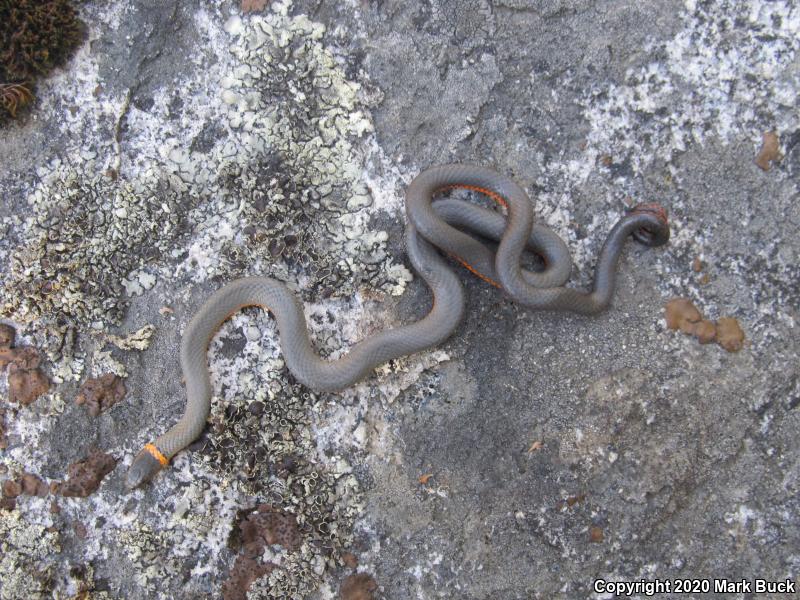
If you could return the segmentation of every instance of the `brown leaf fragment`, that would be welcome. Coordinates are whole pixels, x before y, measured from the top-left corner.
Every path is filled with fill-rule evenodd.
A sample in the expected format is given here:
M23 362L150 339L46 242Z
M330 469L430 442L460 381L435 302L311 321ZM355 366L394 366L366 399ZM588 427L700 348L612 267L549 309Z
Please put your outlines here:
M86 497L97 490L105 476L116 467L116 458L97 449L93 449L87 458L72 464L68 468L68 480L56 485L55 492L66 497Z
M780 143L778 135L773 131L768 131L763 134L762 139L762 146L755 160L755 164L764 171L768 171L774 163L779 162L782 157L780 150Z
M16 118L17 109L23 107L32 101L34 97L31 91L25 84L15 83L0 83L0 106L9 113L12 118Z
M729 352L737 352L742 349L745 337L744 333L739 324L737 319L729 317L721 317L717 322L717 341L719 345Z
M378 585L374 578L370 575L366 573L359 573L348 576L342 583L340 589L340 600L373 600L375 597L374 593L378 590Z
M571 507L580 502L583 502L587 496L584 494L580 494L576 495L567 497L566 502L566 506Z
M701 344L707 344L716 340L717 336L717 326L711 321L704 319L694 324L691 330L686 332L696 337Z
M595 526L591 526L589 529L589 535L591 543L601 543L604 539L604 534L602 528Z
M28 495L33 496L46 497L49 493L49 486L41 479L35 475L30 473L23 473L21 480L22 489L22 493Z
M665 316L667 327L673 330L679 329L685 333L693 333L695 324L703 320L702 314L700 312L689 299L681 298L676 298L668 302L665 307Z
M530 446L527 451L528 454L531 454L543 448L544 444L541 440L535 440Z
M20 404L26 406L32 403L40 396L48 392L50 383L48 379L39 368L28 370L16 369L9 373L8 380L8 398L10 402Z
M238 555L227 579L222 586L223 600L246 600L248 590L253 582L272 571L277 565L262 560L265 547L278 544L290 551L295 551L301 546L302 538L299 526L293 514L277 509L266 503L257 507L239 523L239 532L241 536L242 552Z
M0 349L6 349L11 348L14 344L16 332L14 328L6 324L0 324Z
M23 488L22 484L18 481L12 479L8 479L2 482L2 491L3 497L8 498L15 498L19 496L23 493Z
M426 485L433 476L432 472L427 474L423 474L418 478L418 482L422 485Z
M85 404L91 416L97 416L121 400L126 395L126 389L123 379L112 373L108 373L96 378L87 379L81 387L75 399L76 404L81 405Z
M241 0L241 9L243 13L255 12L262 11L265 7L269 0Z

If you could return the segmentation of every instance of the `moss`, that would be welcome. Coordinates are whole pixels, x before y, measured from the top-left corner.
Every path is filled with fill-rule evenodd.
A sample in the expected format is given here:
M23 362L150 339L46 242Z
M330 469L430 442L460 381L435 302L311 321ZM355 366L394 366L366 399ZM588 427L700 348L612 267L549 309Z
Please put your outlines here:
M45 76L54 68L65 63L83 39L85 28L70 0L0 0L0 84L13 84L17 87L0 86L0 123L19 114L17 110L32 100L32 87L37 77Z

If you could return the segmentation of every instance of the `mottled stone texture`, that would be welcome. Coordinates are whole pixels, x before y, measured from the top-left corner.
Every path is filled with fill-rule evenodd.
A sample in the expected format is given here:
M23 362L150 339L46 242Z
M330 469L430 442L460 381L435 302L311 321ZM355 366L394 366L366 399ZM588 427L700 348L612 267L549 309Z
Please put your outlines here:
M0 404L6 434L0 445L12 510L0 510L0 530L10 541L0 571L20 597L67 596L70 570L84 565L88 590L120 597L220 598L225 580L230 597L272 598L279 590L321 588L307 597L454 598L464 600L592 597L592 581L711 577L795 579L800 575L800 359L800 247L798 232L800 10L790 0L602 0L272 1L262 9L276 15L262 40L233 2L122 1L81 3L91 40L63 78L39 90L36 118L0 131L0 280L20 283L2 294L6 314L31 323L25 332L82 325L72 342L46 351L92 362L95 327L117 334L155 324L152 346L139 354L119 354L129 374L126 400L93 419L71 403ZM95 444L123 459L176 420L184 406L177 352L180 331L203 297L232 276L264 271L293 282L307 300L320 300L309 320L325 353L428 308L428 292L416 278L397 302L379 292L403 289L402 188L418 171L442 162L476 162L512 175L531 194L538 217L563 235L575 256L574 286L586 283L604 235L624 210L638 201L665 205L674 231L669 246L653 251L631 244L620 261L619 287L610 310L597 317L528 312L464 273L469 297L465 322L444 348L451 359L423 372L409 388L391 377L421 364L418 356L383 369L352 393L316 398L285 377L268 317L248 313L211 346L216 401L202 451L183 454L146 490L124 495L121 464L88 499L59 499L60 513L50 516L48 502L18 490L14 472L55 480ZM299 547L262 533L248 555L234 539L244 511L265 503L296 520ZM663 307L672 298L686 298L736 353L668 328ZM87 372L50 389L71 400ZM56 156L63 160L56 183L48 184ZM250 517L268 531L271 517Z

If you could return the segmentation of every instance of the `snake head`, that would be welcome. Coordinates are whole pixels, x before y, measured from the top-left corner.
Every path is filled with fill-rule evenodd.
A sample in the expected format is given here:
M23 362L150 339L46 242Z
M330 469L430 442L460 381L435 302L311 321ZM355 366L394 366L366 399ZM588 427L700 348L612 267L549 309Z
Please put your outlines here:
M633 237L639 242L647 246L652 247L660 246L667 243L670 236L670 229L668 221L667 211L660 205L656 203L642 203L634 207L628 215L632 217L640 217L643 222L642 226L633 233Z
M128 470L126 477L126 487L131 490L150 480L161 470L162 466L161 462L145 447L137 454Z

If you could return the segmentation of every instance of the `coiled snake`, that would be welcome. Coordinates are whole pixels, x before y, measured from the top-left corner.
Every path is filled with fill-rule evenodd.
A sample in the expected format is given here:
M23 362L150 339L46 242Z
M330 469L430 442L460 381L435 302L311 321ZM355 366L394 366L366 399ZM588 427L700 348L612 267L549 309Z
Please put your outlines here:
M299 381L315 391L339 391L366 377L376 366L392 359L433 347L447 339L462 319L465 303L464 292L457 275L437 251L437 247L484 280L501 289L517 303L534 309L569 311L584 314L595 314L608 307L615 285L615 270L622 248L629 235L647 246L660 246L670 239L666 211L656 204L641 204L619 220L609 233L598 258L591 293L564 287L571 270L571 258L564 242L550 229L533 223L532 203L526 194L514 181L487 168L464 165L446 165L425 170L413 180L406 191L406 247L412 266L432 290L433 304L428 314L417 322L386 330L358 342L343 357L330 361L320 358L311 343L301 305L283 282L265 277L251 277L234 280L212 295L192 318L184 330L179 357L185 378L187 401L185 411L178 423L137 454L127 474L126 483L130 489L152 478L177 453L200 436L209 414L212 391L207 366L207 346L218 327L231 315L245 306L257 305L269 310L277 321L281 348L288 368ZM507 216L466 202L449 199L433 201L435 193L451 188L466 188L483 193L507 209ZM527 271L520 266L521 254L527 249L543 257L545 266L542 272ZM499 242L495 252L459 228Z

